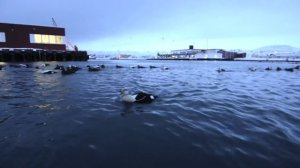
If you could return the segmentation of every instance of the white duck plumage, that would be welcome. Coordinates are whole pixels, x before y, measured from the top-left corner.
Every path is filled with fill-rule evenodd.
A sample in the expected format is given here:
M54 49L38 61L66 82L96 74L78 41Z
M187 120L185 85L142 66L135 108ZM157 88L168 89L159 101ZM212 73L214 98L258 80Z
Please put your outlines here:
M121 97L124 102L132 103L136 101L136 99L137 95L130 95L129 92L125 89L121 89Z
M39 72L42 74L53 74L58 72L51 70L50 70L43 70Z
M130 103L135 103L133 102L142 103L151 103L157 96L152 95L141 91L137 94L129 94L129 92L125 89L121 89L121 95L122 101Z

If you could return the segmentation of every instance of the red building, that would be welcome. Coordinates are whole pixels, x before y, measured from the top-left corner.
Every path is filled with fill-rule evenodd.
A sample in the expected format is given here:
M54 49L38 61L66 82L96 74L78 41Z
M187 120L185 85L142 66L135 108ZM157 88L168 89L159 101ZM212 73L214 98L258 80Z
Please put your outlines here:
M48 50L66 50L66 46L64 41L65 37L65 28L51 27L40 26L30 25L13 24L5 23L0 23L0 49L3 48L28 48Z

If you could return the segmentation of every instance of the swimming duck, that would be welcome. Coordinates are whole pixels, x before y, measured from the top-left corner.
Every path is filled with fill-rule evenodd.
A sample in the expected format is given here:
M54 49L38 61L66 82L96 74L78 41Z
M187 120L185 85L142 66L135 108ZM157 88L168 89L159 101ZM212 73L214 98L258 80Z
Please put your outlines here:
M54 69L56 70L60 70L64 67L62 66L57 64L55 68Z
M88 70L90 71L94 71L95 72L96 71L100 71L101 69L101 67L99 66L88 66Z
M74 66L70 66L65 69L63 66L61 70L63 70L60 72L64 75L72 74L79 70L81 68Z
M43 74L53 74L58 73L56 71L48 70L44 70L40 72Z
M218 73L225 72L225 69L221 68L220 67L217 71Z
M269 71L273 69L271 67L267 67L265 70Z
M137 68L146 68L144 66L138 65Z
M123 66L117 65L116 64L116 68L123 68Z
M257 70L255 67L250 67L249 70L253 72Z
M151 94L147 93L141 91L136 94L129 94L129 92L125 89L121 89L121 95L122 101L129 103L140 103L147 104L152 102L158 97Z
M285 71L293 72L294 70L294 68L285 68Z
M158 68L158 67L150 65L150 67L149 65L150 69L157 68Z

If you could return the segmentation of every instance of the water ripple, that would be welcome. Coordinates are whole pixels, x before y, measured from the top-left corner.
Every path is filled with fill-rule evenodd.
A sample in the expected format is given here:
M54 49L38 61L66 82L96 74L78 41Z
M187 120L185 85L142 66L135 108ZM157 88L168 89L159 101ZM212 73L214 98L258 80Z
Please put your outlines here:
M175 163L184 163L188 168L191 160L199 165L212 158L214 162L210 163L211 167L294 167L299 165L300 155L300 112L300 81L299 73L273 72L263 71L264 67L292 66L288 64L279 63L213 62L131 61L73 62L84 68L77 73L66 76L58 74L44 76L34 69L27 70L8 68L1 72L0 105L0 146L2 150L0 156L6 155L0 159L0 163L9 163L16 158L25 158L18 147L23 146L30 146L32 153L28 155L28 160L33 160L42 148L47 146L49 151L44 158L50 158L49 165L39 167L57 167L61 162L60 153L69 153L63 157L75 163L79 163L79 152L81 159L88 160L96 156L94 162L88 162L87 167L94 167L95 160L112 156L130 156L146 162L149 156L159 156L160 160L172 159ZM142 90L153 93L159 97L154 103L147 105L123 103L120 98L120 90L123 86L133 92ZM91 73L85 68L87 64L105 64L106 68L98 73ZM159 67L167 66L171 69L166 71L159 69L133 69L129 67L139 65L147 66L152 65ZM215 72L220 66L231 71L224 73ZM259 71L250 73L247 68L252 66L258 67ZM115 69L116 64L124 66L124 69Z

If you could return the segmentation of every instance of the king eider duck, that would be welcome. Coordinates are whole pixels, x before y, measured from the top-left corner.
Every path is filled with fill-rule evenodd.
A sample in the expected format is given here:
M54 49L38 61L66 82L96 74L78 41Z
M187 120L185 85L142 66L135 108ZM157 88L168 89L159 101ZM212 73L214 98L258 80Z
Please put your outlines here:
M272 69L271 67L268 67L264 70L269 71L273 70Z
M158 68L158 67L150 65L150 67L149 65L150 69L157 68Z
M218 73L225 72L225 69L221 68L220 67L217 71Z
M294 70L294 68L285 68L285 71L293 72Z
M257 70L256 67L250 67L249 70L253 72L255 72Z
M44 74L53 74L58 73L56 71L48 70L44 70L39 73Z
M140 103L147 104L152 102L158 97L151 94L146 93L141 91L136 94L131 95L126 89L121 89L121 95L122 101L129 103Z
M95 72L96 71L100 71L101 70L101 66L97 65L98 66L92 66L88 65L87 68L88 66L88 71Z

